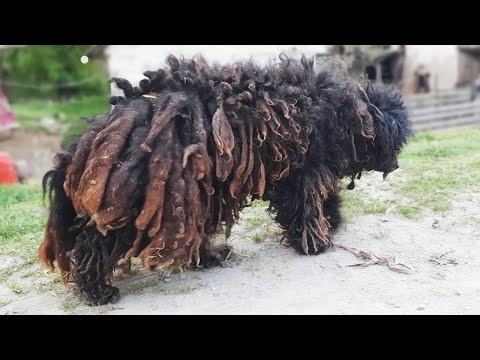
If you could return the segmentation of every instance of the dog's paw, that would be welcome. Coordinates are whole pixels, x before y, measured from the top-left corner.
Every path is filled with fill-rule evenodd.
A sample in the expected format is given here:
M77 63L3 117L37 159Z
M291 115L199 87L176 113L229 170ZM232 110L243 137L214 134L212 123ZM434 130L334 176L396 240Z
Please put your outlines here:
M309 246L309 250L308 254L311 255L317 255L325 252L331 247L331 243L330 242L326 243L324 241L315 239L316 240L313 240L315 244L315 246Z
M221 266L222 264L227 258L232 250L232 246L225 244L215 246L210 244L200 250L200 263L199 267L208 268L216 266Z
M87 305L92 306L96 306L105 305L111 303L116 303L120 298L120 293L118 288L111 286L107 284L99 284L94 287L90 287L81 291L81 298Z
M304 230L300 235L295 236L288 239L288 243L294 248L301 254L308 255L317 255L322 253L328 250L332 245L331 238L327 235L322 238L308 230Z

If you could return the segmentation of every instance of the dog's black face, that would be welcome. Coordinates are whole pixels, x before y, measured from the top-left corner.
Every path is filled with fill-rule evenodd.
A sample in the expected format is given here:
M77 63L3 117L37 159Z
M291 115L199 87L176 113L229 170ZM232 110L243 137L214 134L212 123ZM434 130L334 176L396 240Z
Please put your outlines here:
M384 178L391 172L395 170L399 167L397 157L408 138L412 134L411 123L409 119L407 110L399 93L381 86L376 85L367 87L367 94L371 103L379 109L381 113L374 116L374 123L375 136L369 145L369 149L368 170L378 171L384 173Z

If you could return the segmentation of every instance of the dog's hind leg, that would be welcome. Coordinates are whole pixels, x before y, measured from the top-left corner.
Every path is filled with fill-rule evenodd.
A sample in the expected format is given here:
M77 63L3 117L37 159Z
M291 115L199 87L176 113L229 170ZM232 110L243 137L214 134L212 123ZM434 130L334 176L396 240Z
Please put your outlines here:
M104 236L94 227L90 227L85 229L77 238L74 250L73 257L72 277L78 287L82 299L89 305L94 306L107 304L116 302L119 298L119 289L111 285L110 281L116 264L123 254L128 250L129 246L117 233L112 232ZM124 229L116 231L124 233Z
M271 204L270 208L276 212L275 219L286 234L287 239L290 245L299 251L306 254L318 254L327 250L331 245L329 231L330 225L325 212L325 206L329 207L327 212L335 226L339 225L338 198L336 194L336 181L328 170L311 169L308 171L295 173L275 185L270 196Z

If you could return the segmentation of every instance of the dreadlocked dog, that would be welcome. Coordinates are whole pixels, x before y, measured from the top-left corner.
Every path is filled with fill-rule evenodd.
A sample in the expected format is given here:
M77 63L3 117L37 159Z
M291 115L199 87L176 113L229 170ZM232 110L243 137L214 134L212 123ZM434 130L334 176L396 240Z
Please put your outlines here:
M261 67L252 61L210 66L201 56L189 60L168 56L166 69L144 72L145 78L134 88L127 80L116 78L110 79L124 92L124 96L110 96L111 112L90 119L88 128L73 143L67 151L54 157L54 168L44 175L43 186L50 199L50 211L44 241L39 250L39 258L53 269L56 261L65 282L74 280L87 304L96 305L116 301L120 291L110 284L114 268L129 266L131 257L139 257L146 268L182 269L192 266L210 266L220 263L230 249L226 245L214 247L210 240L215 233L224 232L227 238L242 209L246 206L248 197L270 201L270 208L291 246L306 254L319 254L331 246L331 233L341 222L339 191L339 179L351 176L350 190L363 171L380 171L386 175L398 167L397 156L411 132L411 125L401 96L393 90L357 80L350 76L344 63L335 59L324 60L314 72L313 60L289 58L282 54L279 62Z

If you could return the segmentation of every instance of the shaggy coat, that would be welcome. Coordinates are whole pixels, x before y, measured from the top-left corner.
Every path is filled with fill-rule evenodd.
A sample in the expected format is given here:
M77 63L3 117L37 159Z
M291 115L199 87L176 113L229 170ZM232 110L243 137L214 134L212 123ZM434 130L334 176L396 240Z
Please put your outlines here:
M261 67L252 62L240 62L230 65L209 65L200 57L189 60L168 56L166 69L144 72L145 78L134 88L127 80L116 78L110 80L124 91L125 97L111 97L112 111L89 120L88 128L73 143L67 151L54 157L54 168L45 175L43 185L50 195L51 207L44 240L39 253L40 259L53 268L55 261L65 281L74 280L88 304L102 304L118 299L118 290L109 284L115 267L129 264L131 257L139 257L146 268L179 268L207 265L220 261L226 249L214 248L210 242L212 235L222 231L228 236L248 198L267 200L290 245L305 254L319 254L332 245L330 232L340 224L339 178L351 177L352 181L364 171L380 171L386 175L398 167L397 156L410 133L410 123L401 96L391 89L360 82L349 75L344 63L334 59L323 61L314 72L313 62L303 58L299 61L281 55L279 63Z

